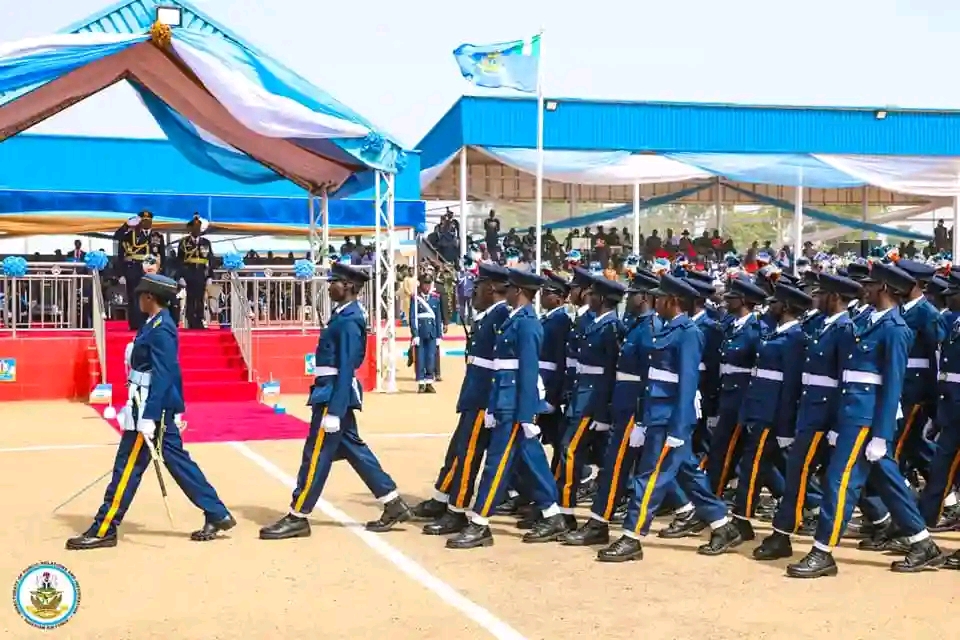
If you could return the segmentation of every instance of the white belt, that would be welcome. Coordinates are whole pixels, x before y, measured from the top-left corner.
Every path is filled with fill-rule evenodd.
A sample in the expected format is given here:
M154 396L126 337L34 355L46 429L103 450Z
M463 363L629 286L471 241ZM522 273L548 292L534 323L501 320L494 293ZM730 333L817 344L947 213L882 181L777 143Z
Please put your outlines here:
M587 365L579 364L577 366L577 374L597 375L601 375L605 373L605 369L603 367Z
M751 373L753 377L774 381L783 381L783 372L773 370L754 368Z
M632 374L624 372L616 371L616 381L642 382L642 378L640 375Z
M679 383L679 374L652 367L650 367L648 373L648 378L651 380L673 383Z
M701 362L698 367L698 370L701 371L706 371L707 367L706 369L706 364Z
M468 356L467 364L471 364L480 368L488 369L492 370L495 369L495 360L470 355L472 356Z
M741 367L736 366L728 364L721 364L720 369L721 375L736 374L752 374L752 369Z
M566 358L566 367L569 368L574 368L578 367L579 363L578 359L572 358Z
M828 376L803 373L802 376L802 384L806 386L822 387L827 388L837 388L839 384L837 380Z
M151 372L130 371L127 379L128 383L143 387L149 387L151 383Z
M883 377L879 374L868 372L852 370L844 370L842 374L842 380L846 383L850 383L872 385L883 385Z
M910 358L907 362L906 369L926 369L930 368L930 362L928 359L920 358Z
M546 371L556 371L557 367L556 363L545 361L539 361L538 369Z
M318 367L314 367L314 376L316 377L337 376L339 373L339 369L335 367L325 366L320 366Z
M495 359L493 363L493 368L496 370L519 370L519 359Z
M940 381L951 383L960 383L960 374L956 373L942 372L939 375Z

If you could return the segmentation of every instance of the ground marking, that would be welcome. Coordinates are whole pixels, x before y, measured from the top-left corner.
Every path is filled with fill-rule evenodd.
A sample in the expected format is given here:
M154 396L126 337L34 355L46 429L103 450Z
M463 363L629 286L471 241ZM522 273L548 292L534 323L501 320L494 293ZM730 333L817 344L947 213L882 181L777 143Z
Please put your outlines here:
M65 450L77 450L114 447L119 443L110 443L108 444L79 444L57 445L43 445L19 447L0 448L0 453L40 452L58 451Z
M464 614L496 638L503 640L525 640L524 636L489 611L465 597L454 588L433 575L420 565L384 540L382 536L364 530L353 518L321 498L317 503L316 508L330 518L344 526L351 532L356 535L368 546L394 565L409 577L435 594L446 603ZM296 485L296 480L273 463L241 442L231 442L230 445L268 474L284 484L292 490Z

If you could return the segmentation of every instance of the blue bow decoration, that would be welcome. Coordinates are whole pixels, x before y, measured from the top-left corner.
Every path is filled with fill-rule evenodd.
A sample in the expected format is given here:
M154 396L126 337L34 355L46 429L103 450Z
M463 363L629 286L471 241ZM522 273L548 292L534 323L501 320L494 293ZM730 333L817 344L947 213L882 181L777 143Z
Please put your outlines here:
M17 256L7 256L2 263L2 272L6 277L15 278L21 278L27 274L27 262L23 257Z
M313 278L315 273L315 266L312 261L305 259L300 259L295 261L294 266L294 275L299 280L308 280Z
M109 261L108 257L103 250L89 251L85 254L83 259L87 268L93 271L103 271L107 266Z
M242 255L238 252L234 251L225 254L222 259L222 267L229 272L235 272L241 269L245 266Z
M382 136L375 132L370 132L364 139L362 147L362 153L367 154L378 154L382 152L385 142Z
M407 165L407 153L402 150L398 150L396 155L394 164L397 172L402 172Z

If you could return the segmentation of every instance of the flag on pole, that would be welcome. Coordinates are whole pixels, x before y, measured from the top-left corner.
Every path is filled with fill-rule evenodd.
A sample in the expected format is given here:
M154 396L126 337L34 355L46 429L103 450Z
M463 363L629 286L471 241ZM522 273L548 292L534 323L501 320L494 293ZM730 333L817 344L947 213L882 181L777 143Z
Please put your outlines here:
M528 39L487 45L462 44L453 53L463 76L476 86L488 88L507 88L529 93L538 93L538 71L540 55L540 35Z

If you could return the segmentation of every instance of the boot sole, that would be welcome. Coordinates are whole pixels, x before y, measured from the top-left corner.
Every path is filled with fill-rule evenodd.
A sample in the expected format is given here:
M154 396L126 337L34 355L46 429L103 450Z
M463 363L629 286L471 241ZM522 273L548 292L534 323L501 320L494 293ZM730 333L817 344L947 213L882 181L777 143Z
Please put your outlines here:
M580 547L587 546L606 545L610 543L609 537L601 539L579 540L575 539L571 540L564 537L561 537L556 540L562 545L565 546Z
M529 538L525 535L522 539L522 543L532 544L547 543L549 542L560 541L565 532L560 532L562 533L553 534L547 537L537 538Z
M696 536L703 532L706 526L675 532L670 532L666 530L662 530L657 533L658 537L664 539L678 539Z
M94 545L73 545L68 542L65 546L65 550L80 551L86 551L99 549L112 548L117 546L117 541L115 540L108 542L98 543Z
M811 579L823 577L836 577L838 574L838 568L834 565L833 567L813 573L803 573L791 572L788 566L785 574L789 577L797 579Z
M447 549L460 550L488 547L493 546L494 542L493 538L487 538L479 541L468 544L450 544L451 540L445 545Z
M926 571L940 569L946 562L947 557L942 552L938 556L927 561L920 565L907 567L903 566L899 566L895 563L891 565L891 571L897 573L920 573Z
M743 544L746 540L740 538L733 541L724 547L718 550L709 549L704 547L697 548L697 554L712 557L721 555Z
M297 531L292 533L282 534L265 534L261 532L259 536L260 540L281 540L297 538L303 538L310 537L312 532L309 528L305 530Z
M371 526L372 522L365 525L365 529L370 532L381 533L387 532L391 530L397 525L410 521L412 519L412 515L408 510L398 516L389 523L381 526Z
M625 556L602 556L598 555L597 560L598 562L611 563L622 563L632 561L639 561L643 559L642 552L635 553Z

